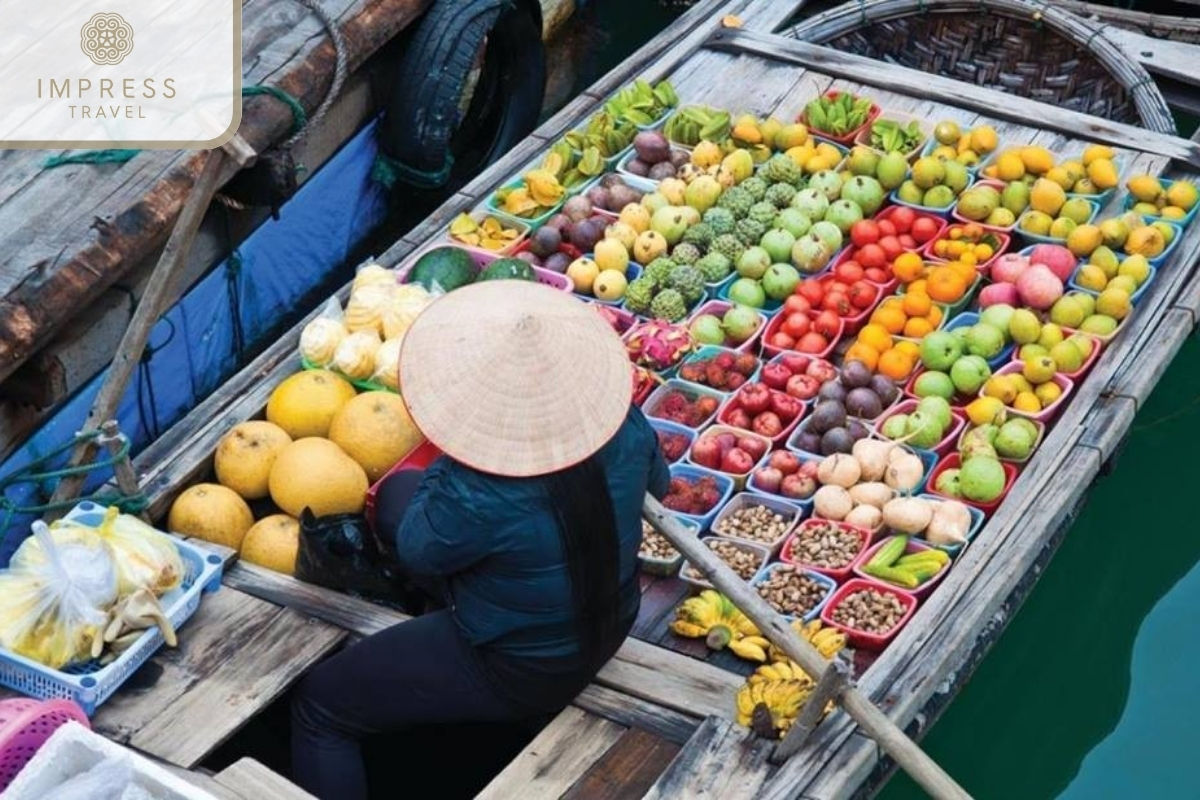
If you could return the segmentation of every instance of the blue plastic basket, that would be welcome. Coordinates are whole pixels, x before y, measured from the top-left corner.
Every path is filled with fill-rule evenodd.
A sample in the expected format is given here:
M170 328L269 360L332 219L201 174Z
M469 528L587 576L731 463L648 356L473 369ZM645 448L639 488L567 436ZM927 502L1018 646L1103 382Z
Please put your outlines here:
M1175 235L1170 243L1161 254L1153 258L1148 258L1150 265L1157 268L1162 266L1171 255L1177 247L1183 235L1183 228L1179 225L1170 221L1163 221L1175 230ZM1130 254L1122 250L1117 250L1116 254L1120 260L1124 260Z
M648 417L647 420L653 429L658 431L683 435L687 438L688 444L679 458L674 461L668 462L668 466L679 463L683 463L691 447L698 435L698 431L662 418Z
M954 316L951 320L944 325L942 329L946 331L952 331L958 328L969 327L979 322L981 317L979 313L971 311L963 311ZM986 361L993 371L1000 368L1004 364L1011 360L1012 355L1016 348L1015 343L1010 343L996 356Z
M766 317L770 317L777 313L783 306L783 301L769 298L766 298L763 306L757 309L761 313ZM735 277L735 279L722 284L721 288L717 291L716 298L725 302L732 303L729 293L732 285L739 279ZM801 275L802 278L807 276Z
M827 589L820 602L811 610L799 618L806 623L816 619L821 611L833 596L837 588L837 583L833 578L797 565L793 565L780 562L766 564L750 581L752 587L756 588L767 581L773 573L781 569L794 569ZM785 618L790 622L798 618L794 615L784 614Z
M616 300L603 300L591 294L586 294L572 290L573 295L586 301L618 308L623 308L624 296ZM627 283L631 283L642 275L643 269L637 262L630 261L625 272ZM587 253L584 257L594 261L594 253Z
M898 188L891 191L887 197L892 204L906 206L919 212L947 219L949 219L957 203L958 195L955 196L955 201L949 205L943 208L934 207L903 201L898 197Z
M155 627L146 630L121 656L107 666L91 661L56 670L0 648L0 684L31 697L42 699L68 699L77 703L89 717L143 664L164 644L161 632ZM172 536L183 560L185 573L181 586L163 595L159 601L172 624L177 630L193 615L199 606L201 594L216 591L221 585L223 559L216 554ZM105 507L84 501L69 512L64 519L88 526L98 526L103 519Z
M1131 304L1136 305L1145 294L1147 290L1153 282L1157 273L1157 268L1151 263L1147 278L1130 297ZM1082 287L1075 281L1082 267L1088 262L1082 261L1076 267L1067 283L1068 289L1090 295L1093 297L1098 297L1100 293L1094 290Z
M1030 214L1033 209L1028 207L1018 218L1016 226L1011 233L1029 242L1065 245L1067 238L1058 238L1030 233L1021 227L1023 219ZM1101 205L1086 195L1078 195L1074 197L1087 200L1092 209L1091 214L1084 224L1093 224L1100 212Z
M691 483L703 477L712 477L716 482L717 488L721 493L719 500L709 512L703 515L693 515L675 512L680 518L696 523L700 531L706 531L722 508L728 501L734 490L734 482L732 478L725 474L688 464L678 464L668 467L672 478L678 477L686 479Z
M1155 214L1142 214L1143 217L1151 221L1164 221L1184 227L1186 227L1196 216L1198 211L1200 211L1200 203L1196 203L1187 213L1182 219L1167 219ZM1122 205L1123 210L1131 210L1137 201L1132 195L1126 191ZM1163 187L1164 191L1168 190L1176 182L1159 178L1160 183Z

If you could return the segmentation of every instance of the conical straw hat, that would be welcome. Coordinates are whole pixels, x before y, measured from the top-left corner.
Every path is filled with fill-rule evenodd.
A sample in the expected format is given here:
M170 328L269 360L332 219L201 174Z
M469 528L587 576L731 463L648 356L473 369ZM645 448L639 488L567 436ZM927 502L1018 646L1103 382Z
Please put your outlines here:
M631 363L619 337L596 310L567 293L534 282L499 280L469 284L440 297L420 314L405 335L400 358L400 391L414 421L425 437L453 459L486 473L516 477L545 474L576 464L594 453L616 433L630 410L632 386Z

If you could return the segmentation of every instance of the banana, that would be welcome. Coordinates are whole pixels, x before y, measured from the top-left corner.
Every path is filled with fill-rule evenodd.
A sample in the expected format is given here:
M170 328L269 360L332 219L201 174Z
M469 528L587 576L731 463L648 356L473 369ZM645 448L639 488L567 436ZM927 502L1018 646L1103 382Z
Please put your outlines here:
M823 657L830 659L845 647L847 640L846 635L841 631L835 628L825 628L815 634L811 642Z
M767 653L765 648L753 640L759 637L747 637L742 639L731 640L728 644L728 648L738 657L757 662L765 662L767 659Z
M681 636L688 638L703 638L707 633L708 629L690 622L683 620L677 620L671 623L670 627L673 632Z

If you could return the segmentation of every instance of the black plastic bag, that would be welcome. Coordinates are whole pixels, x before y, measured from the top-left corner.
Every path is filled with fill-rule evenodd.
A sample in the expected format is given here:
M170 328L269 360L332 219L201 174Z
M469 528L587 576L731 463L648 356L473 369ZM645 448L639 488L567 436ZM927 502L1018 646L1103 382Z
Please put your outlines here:
M300 516L300 538L294 577L306 582L397 605L405 605L406 595L404 576L392 553L386 552L370 529L363 514L339 514L316 517L307 506Z

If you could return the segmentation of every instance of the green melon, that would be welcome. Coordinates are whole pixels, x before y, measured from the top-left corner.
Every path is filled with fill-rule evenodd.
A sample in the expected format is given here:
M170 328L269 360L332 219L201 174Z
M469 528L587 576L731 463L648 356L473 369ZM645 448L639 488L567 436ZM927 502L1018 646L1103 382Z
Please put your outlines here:
M433 249L422 255L414 265L409 276L408 282L422 285L426 289L430 291L440 290L446 292L474 282L477 278L479 270L472 256L464 249L452 246L446 246Z
M479 276L478 280L516 279L536 282L537 278L531 264L521 259L510 257L504 257L496 260L483 269Z

